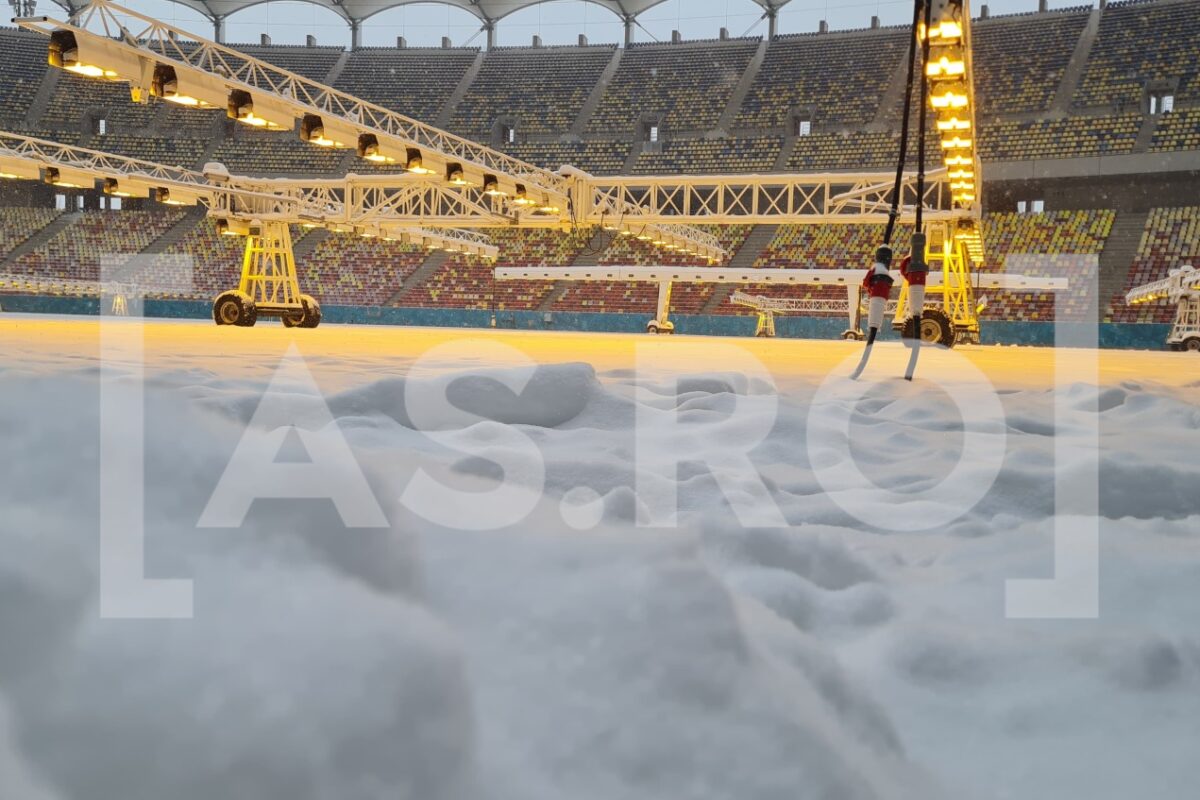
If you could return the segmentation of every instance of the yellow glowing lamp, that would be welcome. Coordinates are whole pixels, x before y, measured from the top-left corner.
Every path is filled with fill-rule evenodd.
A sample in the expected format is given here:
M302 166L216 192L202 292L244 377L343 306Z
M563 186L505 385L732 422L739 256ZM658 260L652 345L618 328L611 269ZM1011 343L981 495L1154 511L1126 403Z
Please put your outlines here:
M941 140L941 144L942 148L947 150L958 149L970 149L972 146L972 140L969 138L963 138L955 135L955 137Z
M952 53L929 61L926 67L926 76L931 77L950 77L965 75L965 62L960 54Z
M954 201L959 202L970 203L975 201L976 197L972 192L964 192L951 195Z
M961 170L950 171L947 176L952 180L973 180L975 176L974 170L959 169Z
M181 89L180 84L174 66L160 64L155 66L152 78L150 92L152 96L186 107L205 108L213 107L209 102Z
M446 181L451 185L459 187L469 187L475 185L466 175L461 164L455 163L449 163L446 168Z
M374 163L394 163L395 159L382 151L377 138L376 134L362 134L358 136L357 155L365 160Z
M651 241L652 237L644 233L636 236L636 240L644 242Z
M66 168L46 167L43 173L43 182L61 188L68 188L77 189L86 188L90 189L94 187L95 177L86 172Z
M228 117L248 126L260 129L278 131L290 128L292 124L292 119L281 114L271 113L268 109L269 101L263 99L256 102L249 92L239 89L234 89L230 93L227 105L227 113Z
M416 148L406 148L406 171L412 174L421 175L428 175L435 174L435 170L425 166L422 154L420 150Z
M331 148L347 148L345 142L352 140L353 131L347 129L339 130L325 122L321 116L313 114L307 114L301 119L300 132L301 140L320 147Z
M959 181L951 183L951 190L956 192L960 190L970 192L975 190L975 186L973 181Z
M524 207L534 205L535 201L529 198L526 188L523 184L516 184L514 195L514 199L512 201L513 205Z
M952 116L945 118L939 118L936 123L938 131L962 131L971 129L971 121L966 118L960 118L956 116Z
M493 175L484 175L483 191L486 195L494 197L507 197L508 193L501 188L497 177Z
M969 98L965 86L960 83L956 82L944 87L940 87L931 95L930 100L932 107L936 109L950 109L955 110L965 108L969 103Z
M945 20L929 28L929 39L941 39L943 42L961 39L963 32L961 24L955 20Z
M947 154L945 161L946 167L965 166L974 166L974 161L970 156L964 155Z

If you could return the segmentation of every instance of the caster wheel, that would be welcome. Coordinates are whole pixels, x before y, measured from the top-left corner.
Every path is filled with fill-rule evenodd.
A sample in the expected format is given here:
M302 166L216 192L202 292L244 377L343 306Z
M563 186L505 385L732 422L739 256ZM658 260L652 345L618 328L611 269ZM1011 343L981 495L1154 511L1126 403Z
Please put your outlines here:
M215 323L219 326L230 325L244 327L251 327L257 322L257 308L252 298L242 292L234 291L229 291L218 296L213 305L213 316Z

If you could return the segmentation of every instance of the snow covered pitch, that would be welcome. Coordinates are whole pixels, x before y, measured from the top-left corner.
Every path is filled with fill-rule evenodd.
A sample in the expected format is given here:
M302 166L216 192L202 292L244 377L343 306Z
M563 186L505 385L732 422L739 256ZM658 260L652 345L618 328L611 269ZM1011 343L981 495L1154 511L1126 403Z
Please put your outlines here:
M859 385L844 380L862 347L851 343L325 326L312 332L149 320L112 322L102 341L97 320L0 314L0 797L27 800L855 800L864 799L1177 800L1195 794L1200 710L1200 359L1184 354L997 348L923 352L917 382L899 381L908 353L882 344ZM1022 582L1053 577L1063 542L1085 545L1061 571L1080 597L1041 610L1018 601ZM160 620L138 597L138 581L167 590Z

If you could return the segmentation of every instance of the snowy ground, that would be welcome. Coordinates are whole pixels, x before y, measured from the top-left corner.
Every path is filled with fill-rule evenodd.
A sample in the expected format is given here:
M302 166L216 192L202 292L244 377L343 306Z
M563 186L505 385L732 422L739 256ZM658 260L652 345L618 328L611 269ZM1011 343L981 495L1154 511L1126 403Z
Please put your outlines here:
M880 349L855 400L845 376L857 344L336 327L307 331L221 329L198 323L149 322L145 336L145 553L149 578L191 580L194 619L112 620L100 615L102 445L137 442L125 427L100 424L102 380L127 410L136 389L135 327L117 322L102 367L96 321L0 314L0 549L0 797L39 800L316 800L768 800L881 798L1175 800L1195 794L1200 741L1200 360L1182 353L1102 353L1092 377L1093 352L1063 352L1056 386L1054 351L1007 347L924 353L918 382L897 381L906 355L898 346ZM1055 479L1086 486L1088 458L1099 460L1099 618L1018 620L1006 616L1006 582L1054 574ZM357 501L256 499L239 528L197 526L229 512L229 497L274 471L338 460L339 431L350 445L351 469L303 485ZM227 486L221 477L239 457L258 465ZM132 445L105 464L125 478Z

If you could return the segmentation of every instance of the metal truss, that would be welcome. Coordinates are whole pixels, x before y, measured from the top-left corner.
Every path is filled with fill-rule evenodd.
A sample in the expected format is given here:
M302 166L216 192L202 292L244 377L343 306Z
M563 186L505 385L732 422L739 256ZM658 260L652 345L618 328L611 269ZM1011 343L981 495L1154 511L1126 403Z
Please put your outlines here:
M383 190L377 203L366 202L375 196L371 189L355 187L355 175L340 181L282 181L232 176L225 172L199 172L6 132L0 131L0 173L31 179L73 178L87 182L86 188L103 181L105 192L125 197L157 196L172 205L200 205L206 207L210 216L246 224L257 222L280 222L318 226L367 235L402 238L418 244L455 249L494 258L499 251L485 234L452 228L467 211L459 194L412 179L409 186ZM442 211L441 216L429 213L434 205ZM482 216L484 209L469 209Z
M637 212L626 221L646 224L674 222L685 223L744 224L858 223L887 221L894 177L883 173L830 173L820 174L588 177L589 196L581 198L588 216L617 214L616 209L633 207ZM931 221L970 219L979 212L953 207L947 171L941 168L928 174L923 198L925 218ZM901 192L901 220L913 220L917 203L915 174L904 174Z

